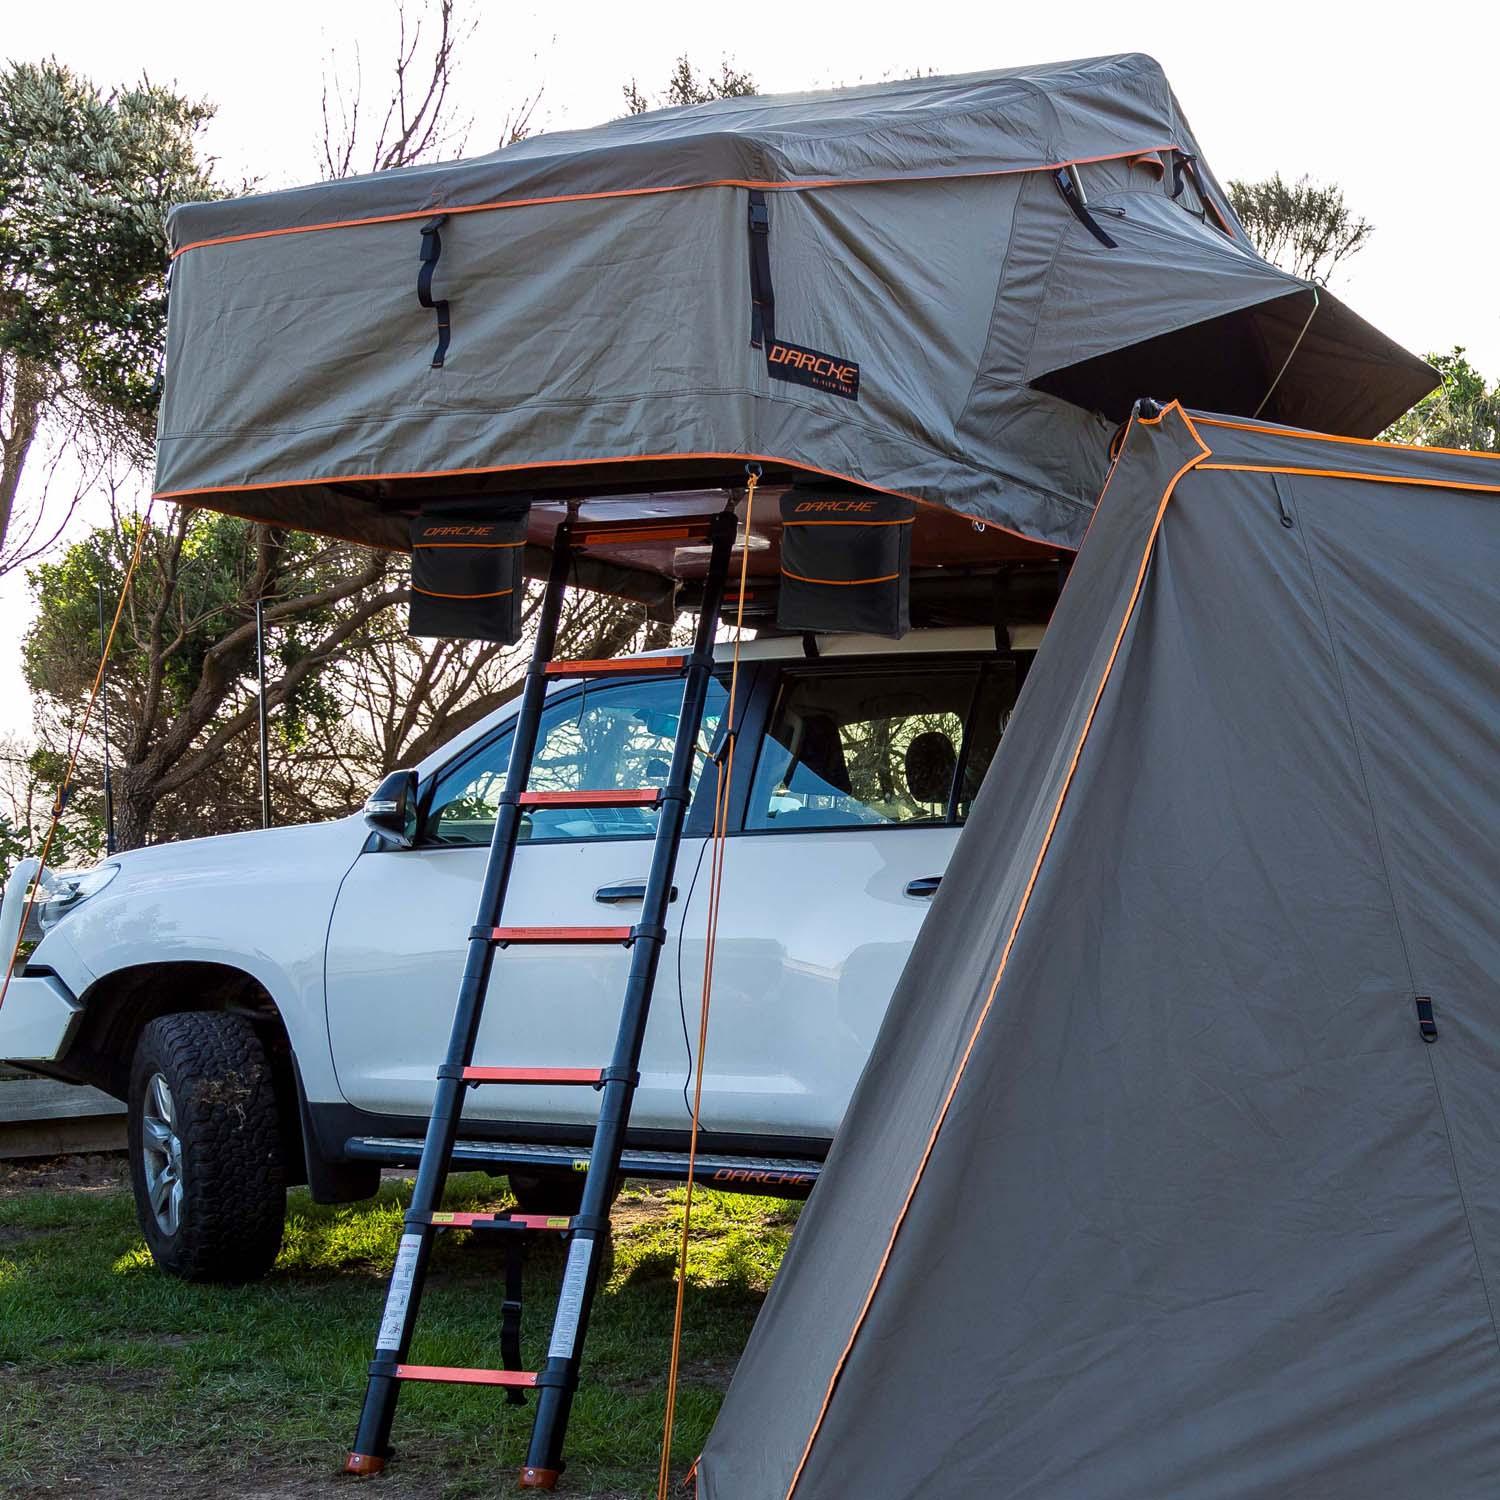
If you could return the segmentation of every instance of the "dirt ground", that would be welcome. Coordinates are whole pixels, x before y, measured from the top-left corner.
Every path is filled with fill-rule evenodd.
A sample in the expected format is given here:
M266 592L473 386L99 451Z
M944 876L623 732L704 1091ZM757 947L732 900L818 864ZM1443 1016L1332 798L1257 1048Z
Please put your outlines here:
M128 1186L129 1172L125 1152L103 1152L99 1153L16 1161L0 1161L0 1199L33 1190L100 1192Z
M396 1471L375 1479L357 1479L335 1472L323 1477L310 1477L303 1472L263 1470L252 1476L230 1474L186 1479L162 1474L160 1465L143 1460L135 1465L113 1465L104 1470L68 1478L64 1484L28 1489L25 1495L43 1500L190 1500L415 1500L432 1494L422 1481L404 1481ZM637 1500L624 1491L592 1491L586 1494L567 1489L566 1480L557 1492L560 1500ZM516 1493L513 1477L505 1473L496 1475L495 1495ZM20 1499L20 1491L7 1491L5 1496Z

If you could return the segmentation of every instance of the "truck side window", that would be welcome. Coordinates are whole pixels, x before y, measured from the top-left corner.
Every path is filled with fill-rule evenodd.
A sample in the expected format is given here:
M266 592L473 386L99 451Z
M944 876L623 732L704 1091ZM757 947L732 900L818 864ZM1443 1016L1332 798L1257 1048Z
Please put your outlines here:
M978 664L953 667L930 665L900 669L790 672L784 676L760 750L747 813L747 828L765 830L830 828L888 824L942 824L949 815L965 729L981 678Z
M996 751L1017 699L1021 677L1015 657L1002 657L985 666L969 720L956 805L957 819L961 824L966 820Z
M633 788L664 786L669 771L682 693L681 679L675 677L588 687L553 702L544 710L529 786L532 791ZM439 775L423 827L422 843L467 846L488 844L492 835L512 741L508 731L494 737L472 755ZM658 813L653 807L532 809L523 818L520 840L611 839L654 835ZM725 688L716 680L711 684L694 769L695 788L725 704Z

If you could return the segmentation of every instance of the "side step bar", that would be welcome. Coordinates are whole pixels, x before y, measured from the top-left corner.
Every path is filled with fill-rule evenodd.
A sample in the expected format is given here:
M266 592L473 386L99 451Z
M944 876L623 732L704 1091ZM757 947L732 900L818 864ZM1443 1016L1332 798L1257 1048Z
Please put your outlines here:
M732 1156L699 1151L693 1180L701 1185L775 1196L808 1192L817 1180L822 1163L810 1159ZM524 1170L545 1169L586 1172L589 1159L588 1147L459 1140L454 1145L452 1159L456 1166ZM687 1152L627 1149L621 1154L620 1169L623 1176L658 1181L683 1182L687 1180ZM379 1137L353 1137L345 1142L345 1154L352 1159L377 1161L394 1166L418 1165L421 1156L422 1140Z

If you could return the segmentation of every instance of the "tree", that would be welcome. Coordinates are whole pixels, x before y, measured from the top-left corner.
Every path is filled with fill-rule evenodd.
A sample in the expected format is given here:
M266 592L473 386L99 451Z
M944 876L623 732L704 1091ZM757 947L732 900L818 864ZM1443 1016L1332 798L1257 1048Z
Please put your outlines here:
M1429 446L1493 452L1500 451L1500 380L1491 386L1469 362L1462 347L1456 347L1448 354L1427 356L1442 378L1442 384L1390 427L1386 436L1393 441Z
M256 601L264 601L265 620L274 628L276 657L266 700L277 711L278 738L292 752L337 719L340 707L320 678L326 667L361 644L373 620L404 595L401 584L386 579L387 560L379 554L251 524L211 512L175 509L161 525L148 528L110 661L109 702L117 759L113 779L119 845L131 848L168 829L179 837L250 825L256 803L254 742L257 708L253 688ZM35 700L43 744L55 748L77 734L99 658L97 592L118 600L143 519L117 512L109 525L98 528L28 574L37 613L23 645L23 669ZM85 786L102 781L97 723L93 724L79 768Z
M685 54L678 57L666 86L653 105L643 93L634 77L622 90L629 114L640 114L652 109L706 103L719 98L753 96L759 92L752 76L735 68L727 58L721 59L718 75L699 73Z
M0 884L7 880L18 861L39 851L50 823L55 794L62 772L62 755L30 747L14 736L0 737ZM52 844L49 862L55 866L95 859L103 848L102 804L98 796L85 795L70 800Z
M256 602L261 601L274 650L268 676L273 801L278 820L323 818L356 805L383 771L412 762L513 695L523 652L482 643L411 642L395 607L406 599L405 563L362 548L321 542L203 511L175 510L159 518L142 536L142 560L112 657L108 701L115 732L114 784L119 846L254 826L258 820L257 701L253 680ZM78 731L98 657L97 588L116 599L143 520L112 507L112 521L29 572L37 618L25 641L25 671L37 701L39 731L50 754ZM432 0L412 15L402 6L391 98L384 109L362 116L359 78L324 93L324 169L341 175L367 160L376 170L400 166L451 144L458 132L448 106L458 40L472 30L451 0ZM577 656L610 655L644 637L640 607L595 595L575 595L569 602L563 641ZM84 789L101 783L101 747L96 724L85 739L78 780ZM373 140L361 136L361 118L377 120ZM508 129L524 134L525 111ZM651 626L643 640L655 644L660 627Z
M157 374L164 342L166 310L166 213L172 204L216 195L209 164L197 155L196 137L213 110L148 82L105 93L54 60L41 64L11 63L0 74L0 566L7 561L6 539L28 457L45 424L53 419L88 437L96 454L122 450L134 461L147 462L154 437Z
M514 646L459 640L413 641L403 630L404 620L389 621L393 628L339 663L328 683L341 708L336 730L303 751L303 780L315 777L325 806L355 807L381 777L399 767L415 765L455 736L519 696L530 647L529 634L542 601L542 586L530 583L523 611L524 638ZM671 627L644 620L642 606L625 600L571 590L566 594L555 653L562 658L592 659L669 643Z
M1256 182L1232 181L1227 186L1232 207L1261 255L1296 276L1325 286L1337 267L1364 247L1375 227L1348 207L1342 189L1335 184L1319 185L1305 175L1290 184L1278 173Z

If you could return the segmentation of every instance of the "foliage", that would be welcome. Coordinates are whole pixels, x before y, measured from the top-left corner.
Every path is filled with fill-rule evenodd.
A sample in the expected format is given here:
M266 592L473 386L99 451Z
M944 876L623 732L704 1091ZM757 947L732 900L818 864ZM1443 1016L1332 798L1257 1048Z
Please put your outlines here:
M1390 440L1418 445L1493 452L1500 451L1500 380L1491 385L1469 362L1462 347L1456 347L1449 353L1427 357L1442 378L1441 386L1395 423L1385 434Z
M60 752L30 748L11 736L0 742L0 884L7 880L19 860L38 853L46 836L57 788L61 781L64 757ZM103 853L103 810L100 795L83 788L80 795L70 798L49 852L49 865L54 869L94 863Z
M651 102L641 90L633 77L622 90L629 114L641 114L653 108L665 108L705 103L719 98L751 96L759 92L752 75L735 68L728 58L721 59L718 74L699 73L693 66L687 55L683 54L677 59L664 90Z
M58 392L113 430L119 428L143 454L153 436L157 371L166 335L166 213L172 204L216 195L208 164L197 157L196 138L213 109L146 81L105 94L55 60L39 64L12 63L0 75L0 351L47 373Z
M1227 187L1233 209L1261 254L1295 276L1325 285L1339 265L1365 247L1375 227L1350 209L1338 184L1317 184L1306 175L1289 183L1279 173L1255 182L1231 181Z
M257 807L255 749L255 603L261 599L274 633L268 667L268 705L276 706L275 733L280 754L289 767L310 742L329 732L343 710L322 672L337 658L358 648L378 615L403 596L400 584L387 581L387 559L298 534L281 534L218 513L175 509L159 527L120 513L28 573L36 615L23 643L23 671L34 696L44 745L64 745L78 732L99 658L98 594L101 588L110 607L120 596L138 537L142 554L112 650L105 703L114 726L116 808L121 845L128 848L168 831L179 837L253 826ZM98 786L101 776L100 717L90 727L79 769L83 785Z

